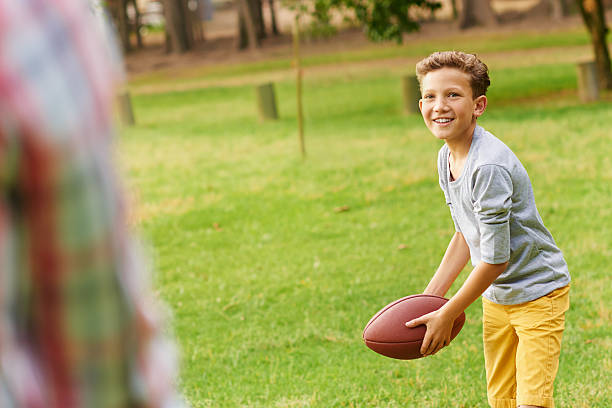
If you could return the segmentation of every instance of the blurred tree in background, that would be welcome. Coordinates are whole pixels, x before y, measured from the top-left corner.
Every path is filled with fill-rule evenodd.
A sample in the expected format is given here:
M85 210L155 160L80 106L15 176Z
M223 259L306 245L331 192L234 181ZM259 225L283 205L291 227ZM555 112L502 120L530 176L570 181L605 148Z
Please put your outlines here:
M403 34L418 30L419 24L416 16L420 12L432 12L442 6L436 1L420 0L313 0L308 2L302 1L285 1L286 5L303 15L306 14L312 16L315 24L333 31L331 13L338 12L344 15L345 21L349 21L363 26L366 34L372 41L386 41L391 40L399 43L403 42Z
M163 5L164 26L166 42L166 51L171 52L182 53L193 48L195 43L204 39L204 35L201 23L204 13L203 9L204 5L203 0L161 0L160 4ZM123 50L128 53L135 49L131 39L136 38L136 47L143 48L142 32L143 24L137 0L106 0L106 6L116 27Z
M196 43L204 40L204 35L202 25L203 17L205 13L204 9L205 5L203 0L162 0L165 21L166 49L168 52L183 53L193 48Z
M259 47L262 39L266 38L267 35L263 13L263 0L236 0L237 9L238 27L237 45L239 49ZM273 0L268 0L268 8L270 12L270 30L272 35L278 35L279 33L276 23L276 14Z
M142 37L140 30L140 15L136 0L107 0L106 5L115 24L118 32L119 39L121 42L122 47L125 52L131 52L133 48L131 41L132 34L136 37L138 49L143 47ZM132 18L129 17L131 13Z
M498 24L498 19L490 4L489 0L461 0L461 11L457 17L459 27L463 29L479 25L490 26L494 26Z
M326 34L334 33L337 28L331 19L334 14L342 16L346 22L363 27L365 34L373 41L394 41L401 43L405 34L419 29L419 22L442 6L435 0L281 0L283 5L291 9L300 16L310 16L311 31ZM167 52L182 53L192 49L197 42L204 40L202 21L207 12L205 0L159 0L154 2L161 9L163 4L163 26ZM233 0L237 18L237 28L236 43L239 49L261 47L261 41L269 35L279 35L274 0L267 0L270 28L266 27L264 16L264 0ZM612 89L612 71L607 41L608 29L605 18L604 0L574 0L591 38L601 88ZM143 25L137 0L106 0L105 3L116 26L123 49L127 53L143 46L141 29ZM477 26L495 26L508 20L494 12L489 0L451 0L453 17L461 29ZM561 19L570 13L570 0L541 0L538 4L522 15L544 14L554 19Z
M167 50L172 52L181 53L186 51L192 48L194 42L193 33L191 27L191 21L188 15L189 10L187 0L163 0L166 35Z
M612 89L612 72L607 42L606 38L609 31L605 19L605 11L602 0L576 0L578 6L591 39L593 47L598 74L600 87L604 89Z
M393 40L402 43L403 34L419 29L418 20L412 17L415 9L434 11L441 6L436 1L419 0L314 0L308 4L315 5L309 8L302 2L288 2L298 5L297 10L304 12L308 11L318 24L331 25L330 13L334 11L353 11L356 22L364 26L365 31L369 38L375 41ZM603 5L603 0L576 0L579 9L591 38L599 74L600 87L607 89L612 89L612 73L607 41L608 30L605 19L605 9ZM492 26L497 25L499 21L488 0L461 0L461 12L457 15L459 27L465 28L477 25ZM560 19L568 14L568 5L565 0L542 0L538 7L546 9L549 16L555 19Z

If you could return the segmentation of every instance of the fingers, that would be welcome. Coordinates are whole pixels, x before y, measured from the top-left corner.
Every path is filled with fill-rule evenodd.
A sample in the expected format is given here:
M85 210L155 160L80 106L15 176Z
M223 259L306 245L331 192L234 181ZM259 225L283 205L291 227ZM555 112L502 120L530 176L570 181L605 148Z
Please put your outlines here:
M405 323L406 326L412 328L421 325L426 325L430 318L432 314L433 313L429 313L422 316L412 320Z
M426 325L427 329L422 343L420 351L423 356L426 356L435 354L450 343L450 334L452 326L446 327L444 321L441 322L436 312L432 312L404 323L406 327L413 328L422 325Z
M430 355L434 355L435 354L448 345L448 343L446 340L442 340L444 341L438 343L438 344L434 350Z
M426 324L426 322L421 316L420 318L414 319L405 323L406 326L412 328L421 325Z
M421 348L421 353L423 356L427 356L435 354L435 353L441 348L436 345L433 345L435 344L431 342L426 345L424 343Z
M443 339L437 340L430 337L426 335L423 341L420 351L423 356L427 356L435 354L445 347L450 343L450 339Z
M427 334L424 338L420 351L423 356L425 356L429 355L429 350L432 345L431 340L431 336L427 336Z

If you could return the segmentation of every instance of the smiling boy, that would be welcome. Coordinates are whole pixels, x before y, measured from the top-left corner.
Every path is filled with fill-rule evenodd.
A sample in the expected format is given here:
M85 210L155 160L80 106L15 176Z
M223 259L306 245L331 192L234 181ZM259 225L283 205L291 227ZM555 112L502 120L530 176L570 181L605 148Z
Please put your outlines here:
M454 51L434 53L417 64L417 74L421 86L422 98L419 103L424 122L433 135L444 142L438 156L439 181L455 226L455 232L439 266L423 293L444 296L470 258L474 268L456 294L439 310L406 323L410 327L426 324L427 328L421 351L425 355L432 355L449 344L452 325L455 318L483 294L483 336L488 399L490 405L495 408L536 407L554 407L553 382L557 372L566 312L569 306L569 288L570 278L567 265L551 234L544 225L536 207L530 180L523 166L511 150L493 135L476 124L487 107L486 91L490 83L487 66L474 55Z

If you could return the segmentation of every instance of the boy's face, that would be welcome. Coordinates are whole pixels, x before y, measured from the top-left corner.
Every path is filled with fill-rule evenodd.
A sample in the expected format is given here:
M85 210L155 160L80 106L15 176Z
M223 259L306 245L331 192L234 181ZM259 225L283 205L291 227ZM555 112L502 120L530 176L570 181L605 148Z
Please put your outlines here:
M469 140L473 132L477 118L484 113L487 101L486 96L482 95L475 99L473 98L469 75L455 68L444 67L426 74L422 80L422 97L419 102L419 106L426 125L435 137L448 142L457 142L463 140Z

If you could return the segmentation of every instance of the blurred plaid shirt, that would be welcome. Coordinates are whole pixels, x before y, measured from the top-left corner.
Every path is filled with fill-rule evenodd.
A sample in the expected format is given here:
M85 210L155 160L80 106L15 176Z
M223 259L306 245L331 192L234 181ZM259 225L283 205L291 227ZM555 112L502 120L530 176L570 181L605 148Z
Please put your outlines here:
M161 326L147 286L145 269L127 232L125 211L111 160L112 134L110 105L119 71L110 62L112 58L104 44L99 24L85 0L0 0L0 407L59 407L175 407L181 404L173 386L175 369L172 346L160 336Z

